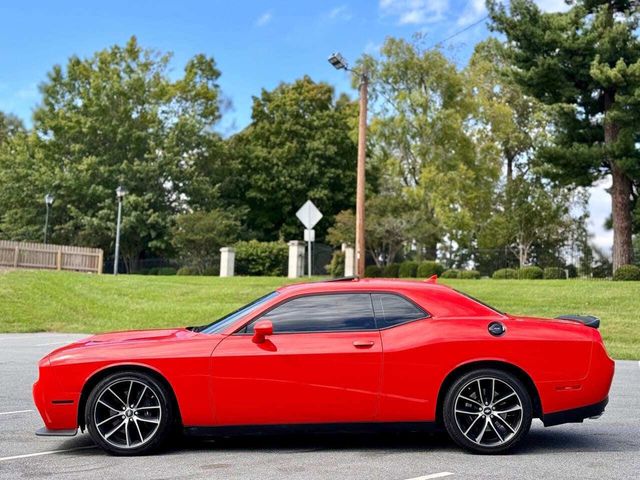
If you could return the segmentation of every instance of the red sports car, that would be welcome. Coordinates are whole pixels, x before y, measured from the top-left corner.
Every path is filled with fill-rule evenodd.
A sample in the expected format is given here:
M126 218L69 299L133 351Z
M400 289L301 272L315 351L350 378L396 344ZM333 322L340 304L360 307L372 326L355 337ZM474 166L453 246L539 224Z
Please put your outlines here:
M197 327L111 333L92 336L52 352L39 362L39 378L33 386L34 400L46 426L39 435L73 435L86 428L96 443L112 454L131 455L152 452L177 430L196 435L228 434L246 429L272 431L388 428L413 430L444 427L457 444L476 453L496 453L513 448L525 438L533 418L540 418L547 427L603 414L615 368L597 329L600 321L593 317L569 316L557 319L516 317L501 312L447 286L415 281L349 279L285 286L208 325Z

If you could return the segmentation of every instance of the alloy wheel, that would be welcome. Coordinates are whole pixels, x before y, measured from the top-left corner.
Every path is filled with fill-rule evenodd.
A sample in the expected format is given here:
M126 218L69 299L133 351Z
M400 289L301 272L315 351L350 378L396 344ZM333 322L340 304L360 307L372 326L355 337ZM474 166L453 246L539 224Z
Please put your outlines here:
M522 401L516 391L507 383L501 379L490 377L482 377L470 381L462 387L455 399L454 407L455 421L461 433L472 443L484 447L494 447L502 445L508 442L517 434L521 427L523 419L523 406Z
M96 430L103 440L113 446L122 449L130 449L139 447L150 441L157 434L162 418L162 407L158 395L153 386L134 379L121 379L113 382L104 387L98 396L93 413Z

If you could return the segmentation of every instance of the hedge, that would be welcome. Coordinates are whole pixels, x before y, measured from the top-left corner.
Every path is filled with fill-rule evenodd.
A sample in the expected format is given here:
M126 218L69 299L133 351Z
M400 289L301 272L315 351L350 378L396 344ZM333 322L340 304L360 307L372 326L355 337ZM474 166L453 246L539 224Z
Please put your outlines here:
M255 240L242 241L235 244L235 258L236 262L235 269L237 274L241 275L264 276L284 276L287 274L286 269L288 258L288 245L283 242L262 242Z
M492 277L494 279L516 279L518 278L518 274L516 270L511 268L502 268L504 269L499 269L493 272Z
M419 264L417 272L417 276L421 278L428 278L434 275L440 276L444 272L444 267L438 263L434 261L425 261Z
M544 279L566 279L566 274L564 269L559 267L549 267L545 268L543 273Z
M392 263L390 264L385 266L383 270L383 276L386 278L396 278L399 276L399 272L400 266L398 263Z
M383 273L383 269L376 265L370 265L365 268L364 276L370 278L375 278L382 277Z
M640 267L633 265L621 265L615 272L613 276L613 281L640 281Z
M463 279L472 279L476 280L481 278L481 275L479 271L475 270L462 270L464 271L460 271L459 276L458 278Z
M399 278L415 278L417 275L418 263L413 261L405 261L400 264L399 271Z
M539 279L543 279L544 274L542 268L535 266L527 266L519 269L518 272L518 279L532 280Z
M441 275L441 278L460 278L460 271L457 269L447 269L449 270L445 270Z
M330 264L327 269L330 275L335 278L339 278L344 277L345 257L345 253L339 250L333 252Z

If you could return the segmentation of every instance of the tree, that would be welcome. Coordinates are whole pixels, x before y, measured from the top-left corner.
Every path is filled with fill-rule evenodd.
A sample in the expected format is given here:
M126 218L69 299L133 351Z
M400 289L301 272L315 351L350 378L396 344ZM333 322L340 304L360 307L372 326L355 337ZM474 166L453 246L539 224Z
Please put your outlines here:
M181 214L177 216L173 230L172 240L178 254L201 273L215 266L214 262L218 258L220 247L229 246L238 240L241 229L240 222L230 213L218 209L210 211L199 211Z
M398 174L414 204L420 206L425 234L415 238L425 256L434 258L437 244L440 239L463 246L469 246L477 230L490 213L486 207L499 174L499 158L475 142L470 132L476 107L471 90L458 70L439 50L421 48L419 39L412 43L399 39L390 38L382 45L380 58L365 56L360 63L360 68L366 69L372 79L371 88L374 117L371 122L372 160L386 165L397 165Z
M12 114L6 114L0 111L0 146L12 137L19 133L24 133L25 131L24 125L21 119L16 116Z
M290 84L283 83L271 91L263 90L260 96L253 99L252 123L229 141L229 151L234 163L234 172L225 184L223 196L233 205L247 207L247 227L258 239L265 240L300 238L302 226L294 214L307 199L311 199L326 216L316 229L316 238L321 241L335 214L353 205L355 196L355 170L356 148L353 133L356 116L356 106L345 95L335 99L333 87L324 83L317 83L307 76Z
M55 66L41 87L42 101L34 113L34 136L22 138L22 145L14 146L20 153L20 164L32 166L13 173L14 161L5 154L0 161L0 175L15 183L12 194L0 193L0 204L4 226L12 225L14 231L31 232L33 216L15 212L29 212L32 204L50 190L56 197L51 220L54 241L111 249L115 231L116 187L122 184L128 192L124 199L121 245L123 255L130 267L143 251L161 253L171 249L170 236L173 215L189 208L213 208L217 184L222 180L214 175L222 140L211 130L220 117L221 99L217 81L220 74L213 59L198 55L188 61L182 77L172 81L169 76L170 55L143 49L133 36L125 46L113 46L84 59L72 56L65 67ZM33 192L33 196L15 195L21 189Z
M489 0L489 8L494 28L506 35L513 76L527 93L554 107L554 144L539 152L549 167L551 174L569 184L587 186L605 175L612 175L612 216L614 233L613 268L632 263L632 206L637 195L640 176L640 151L636 148L640 130L640 43L636 33L640 20L640 13L632 0L575 0L567 13L543 14L531 0L512 0L509 11L495 0Z

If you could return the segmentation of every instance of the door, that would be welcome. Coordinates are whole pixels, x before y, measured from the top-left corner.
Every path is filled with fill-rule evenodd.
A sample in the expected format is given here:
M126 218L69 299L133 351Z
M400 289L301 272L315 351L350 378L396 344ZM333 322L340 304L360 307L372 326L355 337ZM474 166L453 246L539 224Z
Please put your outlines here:
M380 334L376 327L369 293L309 295L286 300L256 319L242 331L228 337L213 352L212 373L215 424L220 425L246 425L359 422L374 421L377 413L382 364L382 352ZM274 332L261 343L253 343L253 324L261 320L271 320Z

